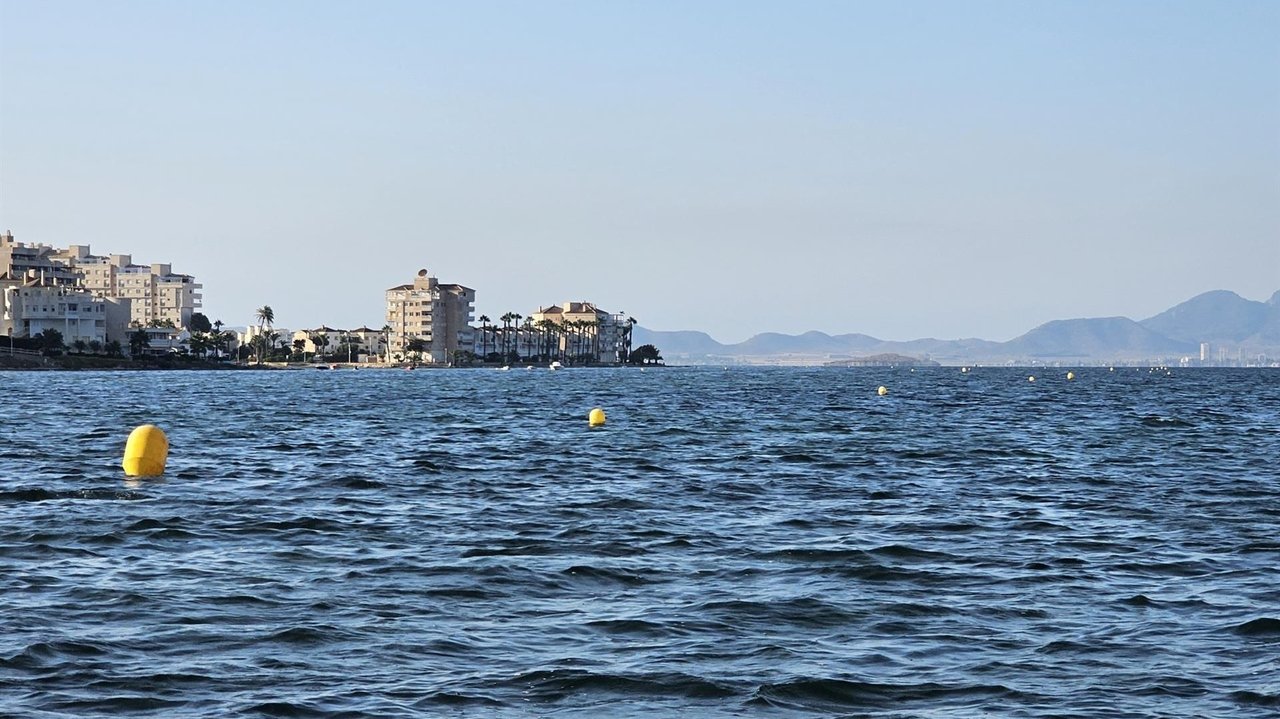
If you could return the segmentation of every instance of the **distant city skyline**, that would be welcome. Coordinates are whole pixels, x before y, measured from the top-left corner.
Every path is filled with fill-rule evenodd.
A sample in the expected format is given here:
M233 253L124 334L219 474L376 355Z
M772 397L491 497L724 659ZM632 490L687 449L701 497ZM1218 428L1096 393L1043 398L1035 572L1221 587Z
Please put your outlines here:
M1048 320L1076 317L1149 317L1195 293L1222 288L1262 301L1280 288L1280 6L1267 2L974 3L734 2L615 4L273 3L0 2L0 227L23 241L161 259L202 282L205 314L231 325L252 325L254 308L271 304L283 326L380 326L387 291L421 268L476 290L476 317L583 299L657 330L697 329L729 344L761 332L858 332L896 341L928 337L1008 340Z

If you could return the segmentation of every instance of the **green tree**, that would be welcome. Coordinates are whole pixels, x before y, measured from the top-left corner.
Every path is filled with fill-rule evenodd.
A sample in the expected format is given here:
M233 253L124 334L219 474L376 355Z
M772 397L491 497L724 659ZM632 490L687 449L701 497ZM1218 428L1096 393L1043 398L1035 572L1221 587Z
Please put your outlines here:
M508 354L509 334L510 325L516 315L512 312L507 312L499 318L503 322L502 341L502 356L504 361Z
M310 332L309 336L315 348L315 355L314 359L318 360L323 360L326 353L325 350L330 344L330 340L327 333L323 332Z
M622 363L627 363L632 349L632 344L633 332L636 322L634 317L629 316L626 321L626 326L624 335L622 352L619 358Z
M88 347L88 343L84 339L78 338L72 342L72 346L78 354L83 354Z
M135 356L142 354L150 345L150 336L144 329L138 328L129 334L129 339L130 355Z
M47 328L40 333L35 337L39 340L40 347L45 354L53 354L59 352L64 349L63 336L61 332L53 328Z
M487 315L482 315L478 318L482 325L481 332L481 358L487 358L488 352L489 327L490 319Z
M413 362L421 361L421 354L428 349L429 345L426 340L419 338L415 338L407 343L406 348L410 361Z
M90 351L95 354L99 354L103 348L103 343L100 341L95 339L88 342Z
M121 356L123 351L122 344L117 340L112 340L107 342L104 348L107 354L113 356Z
M274 311L269 305L265 305L255 311L255 316L258 322L258 326L261 328L273 326L274 320Z
M257 321L258 331L252 342L259 366L264 361L266 352L274 343L274 339L269 340L265 339L266 333L272 326L274 322L274 311L269 305L265 305L255 310L255 317Z
M514 335L510 353L507 359L507 363L518 363L520 360L519 347L519 336L520 330L519 325L520 321L525 318L522 314L511 312L511 318L512 328Z
M662 358L658 349L653 344L646 344L637 348L633 351L629 353L629 363L634 365L653 364L657 364L662 362Z
M210 333L196 331L192 331L188 343L189 350L193 356L202 357L207 356L208 350L212 348L213 344Z
M193 333L197 332L204 333L210 333L214 328L207 316L199 312L194 312L189 320L187 329Z

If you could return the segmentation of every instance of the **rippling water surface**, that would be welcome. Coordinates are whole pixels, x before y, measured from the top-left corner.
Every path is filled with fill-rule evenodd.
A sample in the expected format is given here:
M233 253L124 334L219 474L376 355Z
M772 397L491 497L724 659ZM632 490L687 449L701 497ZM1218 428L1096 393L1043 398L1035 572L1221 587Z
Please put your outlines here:
M1280 703L1280 372L1086 369L1071 383L1058 371L975 369L670 369L665 370L0 373L5 399L0 435L0 716L506 717L777 716L1274 717ZM147 421L164 427L172 446L167 474L159 480L125 481L118 465L128 430ZM609 413L605 427L588 429L586 413L597 404Z

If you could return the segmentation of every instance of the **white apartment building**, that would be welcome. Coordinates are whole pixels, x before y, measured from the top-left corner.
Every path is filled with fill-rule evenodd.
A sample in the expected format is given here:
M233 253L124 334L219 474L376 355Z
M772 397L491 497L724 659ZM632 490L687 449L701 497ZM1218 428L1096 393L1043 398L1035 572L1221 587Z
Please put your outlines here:
M386 323L391 328L389 334L389 352L393 357L409 358L411 343L420 339L424 347L421 351L422 361L439 364L447 364L459 349L470 349L473 343L472 329L470 325L475 299L475 290L456 284L442 284L425 269L421 269L412 283L391 288L386 291L387 308Z
M11 278L0 284L0 333L12 336L34 337L49 329L57 330L61 334L64 344L69 345L77 341L106 343L111 340L124 341L128 312L128 302L96 297L89 291L72 286L55 284L35 278L19 283Z

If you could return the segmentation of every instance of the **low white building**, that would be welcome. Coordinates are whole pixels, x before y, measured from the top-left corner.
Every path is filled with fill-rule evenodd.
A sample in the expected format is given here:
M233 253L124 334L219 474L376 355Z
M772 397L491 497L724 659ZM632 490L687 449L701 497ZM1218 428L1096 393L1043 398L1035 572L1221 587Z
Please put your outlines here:
M41 279L31 279L18 283L11 278L1 285L3 298L0 302L0 332L20 337L34 337L49 329L57 330L61 334L64 344L70 345L77 341L106 343L111 340L122 341L129 311L129 302L110 301L73 286L42 283Z

